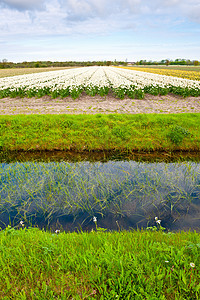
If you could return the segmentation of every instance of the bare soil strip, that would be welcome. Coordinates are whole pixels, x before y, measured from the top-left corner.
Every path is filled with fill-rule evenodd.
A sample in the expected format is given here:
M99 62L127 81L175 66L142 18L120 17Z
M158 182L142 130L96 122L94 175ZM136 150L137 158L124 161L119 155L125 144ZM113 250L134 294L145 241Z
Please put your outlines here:
M145 95L145 98L141 100L135 99L130 99L126 96L124 100L117 99L112 95L108 95L105 97L96 96L92 97L85 94L75 100L70 97L62 99L52 99L48 95L38 99L34 98L8 98L0 99L0 115L32 114L91 114L102 113L106 114L111 113L126 113L130 114L149 113L163 113L167 114L174 113L200 113L200 97L192 97L184 98L180 96L173 95L159 96Z

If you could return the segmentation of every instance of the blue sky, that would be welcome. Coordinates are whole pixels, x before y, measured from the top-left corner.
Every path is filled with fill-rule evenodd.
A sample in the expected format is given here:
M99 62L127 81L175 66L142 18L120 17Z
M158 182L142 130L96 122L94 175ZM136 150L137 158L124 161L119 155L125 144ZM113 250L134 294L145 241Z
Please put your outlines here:
M43 60L60 61L75 60L79 61L94 60L121 60L136 61L141 59L152 60L184 58L200 60L200 0L0 0L0 60L5 58L12 62Z

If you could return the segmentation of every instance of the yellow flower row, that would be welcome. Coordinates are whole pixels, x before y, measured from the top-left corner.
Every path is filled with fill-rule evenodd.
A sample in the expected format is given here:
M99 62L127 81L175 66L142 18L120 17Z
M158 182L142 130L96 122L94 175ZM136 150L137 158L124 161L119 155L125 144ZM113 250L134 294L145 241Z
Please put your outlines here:
M131 67L122 67L124 68L132 70L140 71L145 72L157 74L169 76L178 77L192 80L196 80L200 81L200 72L193 71L177 70L167 69L149 68Z

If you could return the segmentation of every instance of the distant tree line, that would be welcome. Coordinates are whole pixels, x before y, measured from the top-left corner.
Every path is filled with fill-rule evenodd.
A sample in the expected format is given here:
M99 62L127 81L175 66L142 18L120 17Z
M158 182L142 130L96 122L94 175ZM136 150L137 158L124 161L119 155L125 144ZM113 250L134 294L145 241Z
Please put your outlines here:
M196 60L180 59L171 60L167 59L160 60L162 61L142 60L134 62L127 62L127 60L123 61L116 61L118 60L112 61L67 61L63 62L55 61L35 61L27 62L27 61L15 63L14 62L10 62L6 59L2 59L1 61L0 59L0 69L11 68L34 68L55 67L74 67L95 66L104 66L117 65L121 65L125 66L130 64L135 65L196 65L196 66L200 65L200 61Z
M181 59L170 60L168 59L164 59L160 61L153 61L149 60L151 61L141 60L136 62L136 65L190 65L190 66L194 65L198 66L200 63L198 60Z
M26 62L26 61L18 63L9 62L7 59L2 59L4 60L0 61L0 69L9 68L36 68L55 67L75 67L94 66L101 66L120 65L127 65L127 62L121 61L74 61L67 61L63 62L55 61L56 62L50 61L36 61Z

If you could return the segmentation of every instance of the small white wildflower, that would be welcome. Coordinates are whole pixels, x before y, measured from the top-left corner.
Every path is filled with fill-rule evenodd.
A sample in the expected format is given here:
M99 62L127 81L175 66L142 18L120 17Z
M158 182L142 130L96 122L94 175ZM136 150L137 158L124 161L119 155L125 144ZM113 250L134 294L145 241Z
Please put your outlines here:
M156 223L159 224L161 223L161 220L157 220Z
M23 226L24 226L24 222L22 221L20 221L20 225Z
M155 221L159 220L158 219L158 217L155 217Z
M195 264L194 263L190 263L190 265L193 269L195 266Z
M55 230L55 233L58 234L60 233L60 230Z
M96 224L97 220L97 217L94 216L93 218L93 222L95 222Z
M165 261L165 263L169 263L169 261Z

